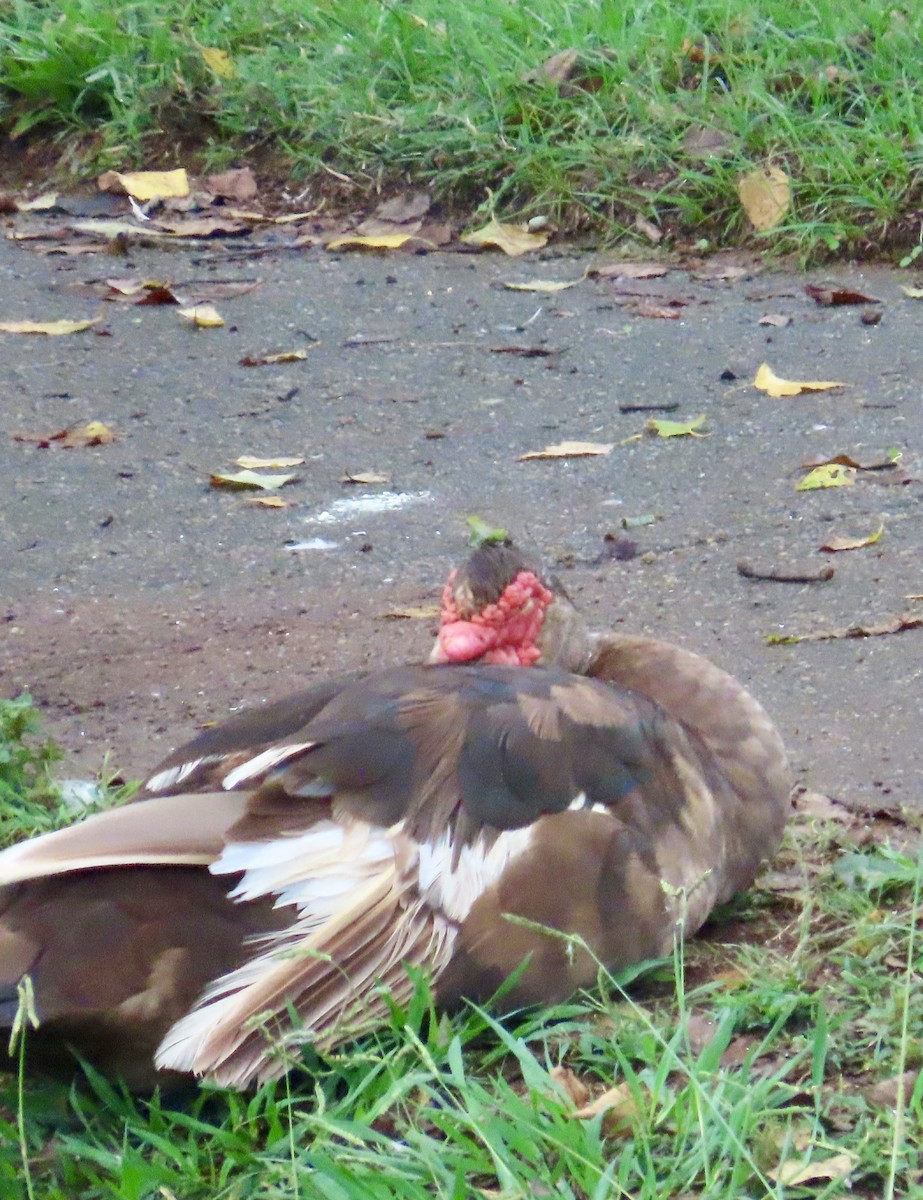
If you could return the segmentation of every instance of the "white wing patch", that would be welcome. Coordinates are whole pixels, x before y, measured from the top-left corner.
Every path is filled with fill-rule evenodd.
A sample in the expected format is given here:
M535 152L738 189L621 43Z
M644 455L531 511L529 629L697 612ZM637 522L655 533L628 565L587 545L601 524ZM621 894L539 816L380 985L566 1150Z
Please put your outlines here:
M273 768L312 748L316 743L297 743L271 747L236 767L223 778L222 785L225 790L232 790L240 784L261 777Z
M201 758L190 760L157 773L146 782L145 789L150 792L160 792L176 786L191 775L197 768L219 763L224 755L208 755Z
M501 876L508 863L526 850L531 842L533 826L501 832L488 848L482 838L461 848L457 863L453 868L455 849L448 830L434 843L421 844L418 848L418 877L420 890L426 900L451 920L459 923L464 921L477 898Z

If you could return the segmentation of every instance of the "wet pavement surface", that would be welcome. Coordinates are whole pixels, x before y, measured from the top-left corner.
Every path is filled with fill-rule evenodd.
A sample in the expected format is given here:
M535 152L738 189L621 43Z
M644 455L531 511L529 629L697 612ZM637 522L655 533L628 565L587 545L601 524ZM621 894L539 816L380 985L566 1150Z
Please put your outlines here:
M769 645L766 638L876 625L902 613L923 615L921 500L923 496L923 302L904 296L907 274L841 266L823 275L882 300L880 324L862 324L859 306L819 307L802 290L807 279L752 267L728 279L719 260L650 280L587 279L554 294L509 291L504 281L576 280L607 256L338 255L319 248L253 255L231 242L63 258L0 241L0 321L102 317L91 330L61 338L0 334L0 548L0 695L30 690L67 755L63 774L88 776L109 764L136 778L201 724L301 687L325 673L422 658L436 626L432 617L393 618L397 611L435 606L445 573L465 551L465 516L477 513L541 553L594 624L655 634L704 653L746 681L779 721L801 782L852 804L923 806L923 627L889 635ZM227 325L194 331L168 306L144 307L102 300L105 277L171 281L260 280L258 290L215 302ZM266 510L208 484L240 455L305 457L297 482L279 493L292 507ZM808 492L794 490L810 458L847 454L864 465L885 460L892 449L902 454L896 469L857 472L854 485ZM120 435L112 445L40 448L11 436L83 425L100 420ZM842 389L774 399L751 386L763 361L787 379L845 381ZM519 461L521 455L567 439L615 444L607 456ZM704 413L709 437L636 438L649 417L687 420ZM745 578L736 568L745 559L761 572L836 570L827 582L793 583ZM832 536L869 534L883 525L878 544L835 555L818 550ZM247 369L243 356L304 349L305 360ZM367 486L342 480L366 472L388 474L391 483ZM767 313L792 317L785 328L758 324ZM607 534L636 543L625 559ZM656 521L623 530L621 521L654 515Z

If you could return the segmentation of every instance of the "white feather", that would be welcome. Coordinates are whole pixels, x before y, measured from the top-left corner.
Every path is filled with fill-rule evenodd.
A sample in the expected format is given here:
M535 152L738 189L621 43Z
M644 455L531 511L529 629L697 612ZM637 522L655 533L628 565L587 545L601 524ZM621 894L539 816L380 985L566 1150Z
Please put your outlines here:
M289 744L271 747L236 767L223 778L222 785L226 790L232 790L239 784L263 775L274 767L312 748L315 743L305 743L303 744Z
M190 776L197 768L220 762L224 755L208 755L201 758L188 761L160 772L150 778L145 785L147 790L153 792L159 792L175 786Z
M418 846L418 879L421 892L430 903L454 922L464 921L477 898L500 877L509 862L524 852L531 843L532 827L527 826L500 833L487 849L482 838L460 848L457 864L453 866L455 848L448 830L434 843L425 843Z

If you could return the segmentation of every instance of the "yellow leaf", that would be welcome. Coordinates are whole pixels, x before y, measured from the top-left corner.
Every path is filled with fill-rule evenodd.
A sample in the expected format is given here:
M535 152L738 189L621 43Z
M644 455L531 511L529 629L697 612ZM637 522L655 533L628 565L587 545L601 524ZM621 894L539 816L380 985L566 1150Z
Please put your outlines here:
M755 170L742 177L738 183L738 194L747 217L756 230L763 232L773 228L781 222L790 207L791 193L789 177L779 167L768 167Z
M905 295L912 299L923 299L923 288L913 287L912 286L900 285Z
M224 326L225 322L213 305L209 304L201 304L177 310L180 316L200 328L214 328Z
M227 51L217 48L210 47L200 49L201 55L206 64L215 75L225 79L234 77L235 71L233 64Z
M852 537L834 536L830 538L819 548L823 551L835 552L852 550L875 544L879 542L886 527L882 524L877 531L864 537Z
M703 414L698 417L684 422L652 418L647 421L646 430L655 435L664 438L684 436L689 436L702 438L709 435L695 432L704 424L707 415Z
M574 1110L571 1115L575 1119L584 1120L591 1119L602 1113L602 1126L607 1136L625 1136L639 1114L638 1106L630 1087L626 1082L607 1090L590 1103Z
M814 469L796 485L796 490L805 491L833 487L854 485L855 469L838 464L825 464Z
M51 209L56 206L58 198L56 193L46 193L36 197L29 201L15 201L16 208L19 212L42 211Z
M249 505L274 509L294 507L293 503L276 496L258 496L249 498L246 502Z
M259 356L246 356L239 361L239 365L250 367L278 364L305 360L308 356L306 350L302 349L276 353Z
M583 281L584 276L579 279L571 281L554 281L536 280L521 282L505 282L504 287L509 290L544 293L554 293L568 289Z
M326 249L331 251L338 249L398 249L415 235L408 233L401 233L375 236L347 235L336 238L327 243Z
M465 234L460 239L463 243L478 247L492 246L498 248L509 256L519 256L529 251L543 248L547 243L548 237L547 233L530 231L525 226L499 222L493 217L482 229Z
M284 469L301 465L306 461L303 457L286 457L262 458L246 455L242 455L235 460L235 465L247 470L264 469Z
M390 475L374 472L352 473L346 472L341 480L342 483L367 485L388 484L390 481Z
M767 363L763 363L759 368L753 382L753 386L775 398L799 395L803 392L823 391L843 387L845 383L832 381L789 381L776 376Z
M271 475L260 475L250 470L243 470L235 474L214 473L210 477L210 486L218 488L226 488L234 490L245 490L252 489L275 490L297 479L297 475L293 474Z
M792 1187L814 1181L846 1179L860 1159L846 1150L823 1160L815 1162L793 1159L781 1163L777 1169L768 1171L769 1177L785 1185Z
M389 611L383 614L384 618L389 620L418 619L433 619L440 616L440 607L433 605L427 606L413 606Z
M598 443L578 441L566 441L559 444L549 446L540 451L530 452L519 457L519 462L539 459L544 459L606 455L610 453L614 444L610 443Z
M144 202L157 198L182 198L189 195L189 182L185 169L180 168L170 171L149 171L122 173L116 172L107 172L99 178L98 185L101 190L111 190L114 183L120 185L120 189L137 199Z
M84 320L61 320L46 322L20 321L0 322L0 332L27 334L39 334L53 336L61 336L84 331L99 322L100 318Z

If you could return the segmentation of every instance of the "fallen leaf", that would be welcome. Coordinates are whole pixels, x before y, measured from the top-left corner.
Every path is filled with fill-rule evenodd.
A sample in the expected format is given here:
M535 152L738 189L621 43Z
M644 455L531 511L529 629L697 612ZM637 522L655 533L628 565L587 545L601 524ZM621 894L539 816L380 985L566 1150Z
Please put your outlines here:
M228 170L224 172L206 176L204 182L207 189L214 196L234 201L238 203L244 203L255 198L258 193L258 187L254 175L249 167L243 167ZM258 220L260 214L254 214Z
M24 334L33 334L53 336L61 336L81 332L98 323L102 318L97 318L82 320L61 320L46 322L20 321L0 322L0 332Z
M785 327L792 323L792 317L784 314L766 314L759 319L758 324L764 326Z
M428 606L410 606L405 608L392 610L383 614L384 619L393 620L433 619L439 617L441 609L433 604Z
M180 168L172 171L149 171L122 173L108 170L97 180L99 189L103 191L122 191L143 202L157 198L161 199L186 197L190 193L188 178L185 169Z
M645 431L662 438L689 436L703 438L710 435L696 432L706 421L706 413L685 422L675 421L665 419L651 418L646 422Z
M248 498L245 502L249 505L268 508L288 508L295 507L294 503L277 496L258 496Z
M200 48L201 57L212 72L220 78L226 79L233 78L236 73L229 53L223 49L211 47Z
M510 290L543 293L556 293L571 288L584 280L582 278L570 281L557 281L535 280L520 282L505 282L504 287Z
M923 288L904 285L900 285L902 290L906 296L912 299L923 299Z
M726 134L717 129L701 126L691 126L683 136L683 148L690 156L704 158L723 155L729 151L732 145L732 139Z
M83 426L62 429L48 434L32 434L19 431L10 434L15 441L30 443L42 448L57 446L63 448L82 448L109 444L115 441L118 435L109 427L98 421L92 421Z
M565 441L558 444L549 446L540 451L530 452L518 457L520 462L539 459L563 458L608 455L614 447L614 443L599 443L580 441Z
M591 1093L590 1089L572 1069L559 1064L551 1070L550 1076L563 1090L576 1107L580 1108L588 1103Z
M239 365L246 367L254 367L306 360L308 356L306 349L298 349L259 356L246 356L239 360Z
M632 227L647 238L652 244L657 245L663 239L663 231L655 224L642 216L638 215L634 219Z
M346 471L340 482L347 484L354 484L371 485L386 484L391 482L390 475L372 472L368 472L353 474Z
M179 315L198 328L215 328L224 326L225 322L212 304L200 304L178 310Z
M578 62L579 55L577 50L573 48L568 48L556 53L533 70L526 73L523 81L559 85L565 82L571 77Z
M835 306L861 304L880 304L879 300L861 293L847 289L832 286L826 287L809 284L804 287L805 293L821 306Z
M129 237L142 237L146 239L165 239L173 236L167 229L155 228L151 222L144 225L128 220L88 218L70 222L67 227L73 231L113 242L117 239Z
M779 1167L766 1173L770 1178L786 1186L799 1186L812 1181L846 1179L859 1161L858 1155L844 1151L828 1158L814 1162L793 1159L780 1163Z
M639 1113L638 1106L630 1087L626 1082L605 1091L593 1101L573 1111L573 1119L587 1120L603 1114L602 1127L607 1136L626 1136Z
M235 460L235 465L247 470L271 469L282 470L304 464L305 460L303 457L285 457L263 458L247 455L242 455Z
M262 286L262 280L218 280L190 281L181 285L182 294L192 303L199 304L221 299L228 299L251 293Z
M765 232L777 226L784 218L790 206L791 200L790 180L786 173L775 166L755 170L742 177L738 183L738 194L746 215L755 229L760 232Z
M47 193L38 196L28 201L16 200L14 211L24 212L41 211L47 211L56 207L58 200L57 193Z
M805 392L812 392L829 390L845 386L843 382L825 381L790 381L776 376L767 363L763 363L759 368L753 382L753 386L775 398L795 396Z
M376 236L346 235L332 239L326 246L327 251L342 249L398 249L414 236L411 232L405 231L400 233L386 234Z
M841 804L820 792L807 791L795 796L794 804L796 812L803 813L809 817L819 817L825 821L839 821L843 824L850 825L855 819L852 813Z
M431 198L428 193L420 191L409 194L402 194L379 204L375 211L375 215L382 220L402 224L423 218L431 207Z
M876 636L884 636L912 630L923 626L923 616L917 617L910 614L901 614L871 625L856 624L846 628L831 630L823 630L805 634L767 635L765 639L767 645L795 644L802 642L862 638Z
M830 538L819 548L823 551L836 552L854 550L878 543L883 535L885 527L883 523L875 533L860 537L834 536Z
M149 234L154 232L153 225L162 233L176 237L202 239L214 237L246 235L250 233L250 228L246 223L222 217L163 217L158 218L152 225L145 226L143 232Z
M879 1082L863 1090L863 1094L870 1104L880 1107L896 1108L898 1100L898 1095L902 1092L906 1102L913 1092L920 1073L920 1067L906 1071L901 1075Z
M275 490L297 479L297 474L260 475L251 470L243 470L235 474L215 473L210 476L210 483L212 487L236 490L260 489L267 490Z
M590 269L587 274L595 278L609 279L641 280L664 277L668 272L668 267L658 263L613 263Z
M509 531L503 528L492 526L486 521L475 514L465 518L465 522L469 529L468 541L469 546L476 549L488 543L501 544L509 540Z
M353 234L377 240L394 236L407 235L407 241L416 236L422 226L422 221L418 220L401 223L386 221L377 217L365 218L356 228Z
M642 317L673 320L678 320L681 314L678 310L678 306L669 307L644 301L631 304L631 311Z
M815 490L834 487L850 486L854 484L856 472L854 468L843 466L839 464L827 464L816 468L810 472L796 485L796 490L801 491Z
M509 256L519 256L530 251L543 248L548 243L548 234L540 231L536 232L529 231L525 226L499 222L493 217L484 228L463 235L460 239L465 244L477 247L491 246L499 249Z
M528 358L547 357L560 354L561 350L543 347L531 347L510 345L512 346L491 347L489 352L497 354L508 354L516 356Z

